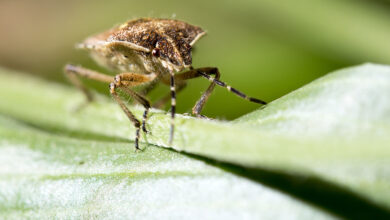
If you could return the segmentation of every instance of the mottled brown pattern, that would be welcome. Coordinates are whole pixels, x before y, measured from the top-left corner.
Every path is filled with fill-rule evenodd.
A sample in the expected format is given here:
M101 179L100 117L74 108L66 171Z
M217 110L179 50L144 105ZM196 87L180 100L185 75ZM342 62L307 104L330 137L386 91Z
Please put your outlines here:
M205 118L201 113L202 109L216 85L224 87L229 91L249 101L260 104L266 104L264 101L250 97L236 89L219 80L220 76L218 69L209 67L194 69L191 65L191 47L205 32L199 27L191 25L181 21L166 19L141 18L124 24L88 38L77 47L89 50L93 58L100 64L120 72L115 77L73 65L66 65L65 72L71 82L85 94L88 102L93 100L92 94L82 83L78 77L84 77L103 82L110 83L110 93L136 128L135 141L135 148L139 150L140 129L147 134L146 122L151 105L144 95L133 90L134 86L144 86L142 93L146 94L159 82L170 85L170 95L163 98L156 104L160 106L171 99L171 123L169 141L171 146L174 135L174 122L176 106L176 91L182 90L186 84L186 80L202 76L212 82L192 109L193 114L198 117ZM118 88L128 94L136 101L144 106L145 110L143 115L142 124L129 109L117 93ZM178 74L186 68L190 70Z
M127 41L149 49L152 51L155 47L159 49L161 58L166 59L170 62L176 65L189 65L192 63L191 50L192 49L190 43L199 35L205 33L201 28L181 21L169 19L164 19L142 18L143 19L132 20L113 30L111 30L106 41Z

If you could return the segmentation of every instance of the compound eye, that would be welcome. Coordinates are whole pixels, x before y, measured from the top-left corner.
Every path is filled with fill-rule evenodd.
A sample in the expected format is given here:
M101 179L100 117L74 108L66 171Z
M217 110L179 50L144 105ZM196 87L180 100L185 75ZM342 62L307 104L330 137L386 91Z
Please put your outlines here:
M160 55L160 50L158 48L154 48L152 51L152 55L156 57L159 57Z

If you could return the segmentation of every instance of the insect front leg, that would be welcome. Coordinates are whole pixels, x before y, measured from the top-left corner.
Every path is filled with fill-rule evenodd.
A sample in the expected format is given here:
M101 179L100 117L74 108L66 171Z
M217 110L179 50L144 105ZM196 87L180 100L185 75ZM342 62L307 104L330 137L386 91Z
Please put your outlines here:
M142 95L130 89L131 86L133 86L153 81L153 78L149 77L146 76L142 74L128 73L123 73L125 74L120 74L115 77L115 84L118 86L125 92L133 98L139 103L144 106L145 110L143 115L142 126L142 130L146 133L147 133L146 126L146 122L148 113L151 106L149 101Z
M155 78L153 77L142 74L130 73L123 73L115 76L115 80L110 85L110 92L116 101L118 103L129 119L134 125L136 128L135 149L139 149L139 140L141 123L132 113L126 106L122 101L116 91L118 87L119 88L128 94L138 102L144 106L145 110L143 116L142 125L142 129L145 133L147 132L146 127L146 123L148 112L150 108L150 102L146 98L130 89L133 85L134 86L146 83L151 81Z
M129 119L132 122L136 129L135 146L136 150L139 150L139 144L140 128L141 124L139 121L134 115L126 106L122 101L116 91L116 90L118 87L115 82L111 82L113 83L110 83L110 92L113 97L117 103L118 103Z

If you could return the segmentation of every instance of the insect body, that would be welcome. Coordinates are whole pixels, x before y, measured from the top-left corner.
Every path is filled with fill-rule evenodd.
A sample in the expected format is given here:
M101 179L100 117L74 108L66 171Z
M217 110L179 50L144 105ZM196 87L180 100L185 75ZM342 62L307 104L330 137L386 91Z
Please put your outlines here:
M69 64L65 66L65 72L71 82L85 93L88 102L93 101L93 96L81 82L77 76L81 76L103 82L109 83L110 93L136 128L135 148L139 149L138 145L141 128L146 133L146 123L148 112L151 106L148 100L143 96L159 82L170 85L170 94L158 101L155 106L161 106L171 99L171 116L172 120L170 132L170 143L172 142L174 133L174 123L176 100L176 93L185 87L186 80L202 76L212 82L192 109L192 113L198 117L203 117L200 113L216 84L223 87L241 97L255 103L266 104L264 101L250 97L220 81L220 74L217 68L208 67L195 69L191 66L192 62L191 50L196 41L206 33L201 28L178 20L166 19L143 18L129 21L119 26L88 38L76 47L90 51L92 57L100 64L119 73L113 76ZM145 107L142 123L138 120L126 106L117 93L118 88L128 94ZM132 90L136 86L144 86L143 93Z

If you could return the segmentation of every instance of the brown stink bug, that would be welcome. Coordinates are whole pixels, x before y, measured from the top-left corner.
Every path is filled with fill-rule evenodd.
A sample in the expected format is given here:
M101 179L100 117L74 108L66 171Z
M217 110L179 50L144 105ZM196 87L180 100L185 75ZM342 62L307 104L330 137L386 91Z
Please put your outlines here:
M192 109L192 113L198 117L203 117L200 113L216 84L223 87L241 97L255 103L266 104L264 101L250 97L220 81L220 74L217 68L209 67L195 69L191 66L192 62L191 50L196 41L206 33L201 28L181 21L168 19L142 18L128 21L124 24L88 38L82 43L78 47L89 51L94 59L101 65L118 72L117 76L112 76L69 64L65 66L65 73L73 84L83 91L87 98L88 102L93 100L92 95L77 77L81 76L103 82L109 83L110 93L136 128L135 148L139 149L138 145L140 133L140 129L147 133L145 125L150 106L150 102L144 97L159 81L170 86L170 94L157 102L156 106L161 106L171 99L171 116L172 120L169 143L173 141L176 94L186 86L186 80L202 76L212 82ZM145 107L142 123L136 118L126 106L117 93L118 88L132 97L138 102ZM143 91L137 92L131 88L137 86L142 86Z

